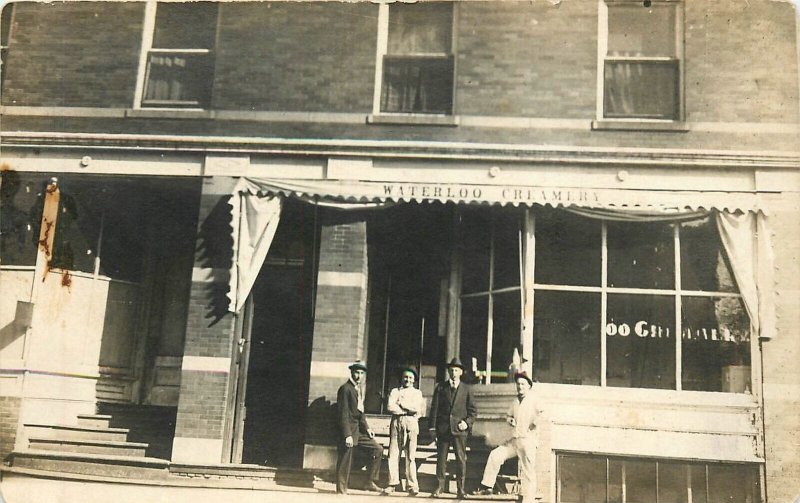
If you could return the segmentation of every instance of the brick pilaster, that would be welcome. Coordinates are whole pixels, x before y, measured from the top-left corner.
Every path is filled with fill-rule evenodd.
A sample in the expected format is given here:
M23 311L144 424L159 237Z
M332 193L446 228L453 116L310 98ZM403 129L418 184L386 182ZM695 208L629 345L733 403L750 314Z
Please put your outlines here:
M217 463L223 461L225 446L225 426L228 413L227 404L231 379L236 377L230 375L235 317L227 311L227 296L229 273L233 258L232 217L228 199L236 179L229 177L212 177L204 180L199 209L198 228L182 366L180 392L173 449L173 461Z
M308 468L330 468L334 460L336 431L333 410L336 400L336 390L349 377L348 364L355 359L366 360L367 260L366 222L362 216L338 212L330 212L323 215L320 243L313 342L309 389L309 408L307 416L304 466Z

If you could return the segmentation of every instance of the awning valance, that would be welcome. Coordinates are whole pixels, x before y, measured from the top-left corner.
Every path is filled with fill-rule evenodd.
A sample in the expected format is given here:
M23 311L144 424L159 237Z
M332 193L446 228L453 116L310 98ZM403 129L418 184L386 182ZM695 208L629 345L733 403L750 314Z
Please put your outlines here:
M254 195L279 194L292 197L311 199L324 203L351 205L378 204L390 202L448 202L468 204L487 204L566 207L604 208L662 212L680 211L715 210L731 212L760 211L758 194L753 192L646 190L605 188L543 187L519 185L471 184L425 182L409 182L341 180L301 180L254 178L244 178L239 188Z

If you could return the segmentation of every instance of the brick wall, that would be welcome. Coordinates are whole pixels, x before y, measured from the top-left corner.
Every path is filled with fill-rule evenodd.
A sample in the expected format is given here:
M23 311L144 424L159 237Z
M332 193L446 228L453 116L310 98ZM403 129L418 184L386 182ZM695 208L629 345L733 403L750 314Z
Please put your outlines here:
M221 4L213 103L215 109L369 113L372 104L378 5L367 2L237 2ZM593 119L596 110L597 38L597 2L561 2L556 7L545 1L459 2L455 20L457 61L456 113L472 115ZM692 121L769 122L796 122L798 97L794 11L790 2L721 0L713 2L685 2L685 81L687 118ZM128 107L132 104L141 38L142 2L70 2L45 4L17 3L3 104ZM442 137L466 137L466 133L442 130Z
M789 3L760 0L747 2L726 0L711 2L686 2L685 21L685 70L687 119L694 121L713 121L796 122L798 109L797 60L795 37L794 7Z
M2 396L0 399L0 464L11 453L15 444L16 434L19 418L19 412L21 401L20 397L12 397Z
M200 201L197 242L189 304L186 335L183 353L183 360L173 454L174 459L197 461L220 461L228 411L226 407L232 377L229 373L235 317L227 312L228 300L226 296L230 269L233 257L233 243L231 235L231 209L228 201L235 179L227 176L204 179ZM207 459L198 459L195 449L199 450L205 445ZM198 442L198 438L212 440L213 444ZM219 452L207 452L215 448Z
M775 253L776 267L776 302L777 334L774 339L762 342L764 408L767 490L768 500L772 502L796 501L798 494L798 482L800 478L800 412L800 360L800 240L798 240L797 209L791 211L777 211L770 215L769 221ZM798 193L788 193L786 197L798 201Z
M141 43L144 2L14 2L14 25L10 32L10 46L2 97L2 105L128 107L132 106Z
M356 359L366 360L365 328L367 293L366 283L367 261L366 223L362 216L339 212L328 212L323 215L320 242L318 283L317 287L309 396L309 405L306 428L306 444L330 445L334 443L336 432L333 410L338 388L348 377L347 363Z
M369 112L372 108L378 4L366 2L347 3L337 2L308 3L304 2L255 2L251 3L223 3L220 9L220 31L217 52L213 108L236 109L347 112Z
M460 114L470 115L592 118L595 110L597 53L597 2L563 2L556 8L546 1L526 2L460 2L457 11L457 74L456 111Z

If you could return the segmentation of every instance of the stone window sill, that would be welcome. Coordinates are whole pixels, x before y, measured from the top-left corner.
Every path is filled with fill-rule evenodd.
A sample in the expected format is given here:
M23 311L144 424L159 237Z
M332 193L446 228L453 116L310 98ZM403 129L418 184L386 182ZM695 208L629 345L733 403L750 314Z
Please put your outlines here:
M592 121L591 126L592 130L603 131L646 131L669 132L686 132L690 130L686 122L680 121L639 120L626 120L605 119L601 120L596 120Z
M459 117L454 115L410 114L371 114L367 116L367 124L386 125L414 125L437 126L445 126L454 127L459 125Z

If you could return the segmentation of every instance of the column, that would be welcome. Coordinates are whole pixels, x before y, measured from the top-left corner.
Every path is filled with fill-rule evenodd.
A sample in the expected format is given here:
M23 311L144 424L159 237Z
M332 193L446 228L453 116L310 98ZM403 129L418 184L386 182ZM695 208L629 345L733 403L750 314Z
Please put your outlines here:
M199 209L198 226L181 372L181 379L172 461L198 463L224 463L227 443L226 423L233 412L228 404L235 375L231 375L233 338L235 333L235 316L227 311L228 303L226 295L233 256L233 243L229 197L237 179L233 177L216 176L204 179Z
M335 414L336 390L349 376L348 366L355 358L366 361L367 267L367 235L365 217L339 211L328 211L320 214L322 224L321 229L315 311L313 343L312 348L304 456L304 468L328 469L335 467L336 451L335 443L337 432Z

